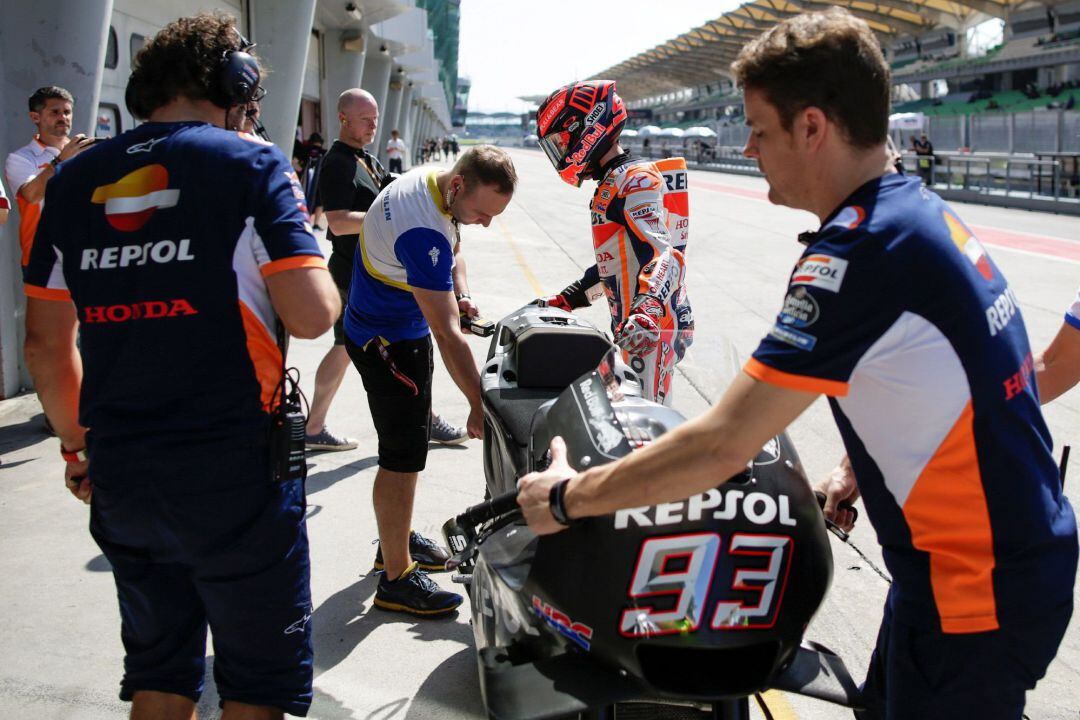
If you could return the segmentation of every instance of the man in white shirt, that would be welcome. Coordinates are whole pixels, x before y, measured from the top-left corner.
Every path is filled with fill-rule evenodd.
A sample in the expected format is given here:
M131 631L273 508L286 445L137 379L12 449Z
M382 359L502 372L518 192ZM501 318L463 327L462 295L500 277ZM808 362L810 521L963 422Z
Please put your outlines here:
M403 173L403 160L407 150L406 145L400 137L399 131L395 129L391 131L391 138L388 142L386 147L388 162L388 168L391 173Z
M10 206L9 200L5 194L4 189L2 184L0 184L0 227L6 223L8 217Z
M19 208L20 222L19 236L21 251L21 265L27 265L30 249L42 210L46 184L53 175L58 164L73 157L96 140L81 134L69 138L72 123L74 98L67 90L53 85L37 89L29 98L29 118L38 130L31 142L8 155L5 164L5 174Z

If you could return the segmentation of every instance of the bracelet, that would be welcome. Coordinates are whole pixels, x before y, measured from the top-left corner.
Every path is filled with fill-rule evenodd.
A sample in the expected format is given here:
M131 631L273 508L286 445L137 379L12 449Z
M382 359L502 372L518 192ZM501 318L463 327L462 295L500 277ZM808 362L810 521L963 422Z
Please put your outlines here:
M70 464L85 462L88 458L85 447L78 450L67 450L61 444L61 455L66 462Z
M565 505L565 498L566 490L571 478L567 478L558 482L551 487L549 494L549 508L553 517L559 524L568 527L574 522L568 515Z

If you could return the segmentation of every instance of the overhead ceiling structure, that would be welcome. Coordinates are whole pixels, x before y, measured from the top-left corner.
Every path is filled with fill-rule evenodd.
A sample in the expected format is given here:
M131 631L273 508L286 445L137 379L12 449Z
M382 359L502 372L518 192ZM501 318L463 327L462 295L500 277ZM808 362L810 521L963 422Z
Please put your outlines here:
M730 65L744 45L768 29L791 16L837 6L845 8L868 23L885 44L898 37L918 35L939 27L968 27L973 19L1005 18L1008 12L1030 0L753 0L717 18L620 63L593 76L617 81L620 95L629 102L701 85L717 83L722 77L730 78Z

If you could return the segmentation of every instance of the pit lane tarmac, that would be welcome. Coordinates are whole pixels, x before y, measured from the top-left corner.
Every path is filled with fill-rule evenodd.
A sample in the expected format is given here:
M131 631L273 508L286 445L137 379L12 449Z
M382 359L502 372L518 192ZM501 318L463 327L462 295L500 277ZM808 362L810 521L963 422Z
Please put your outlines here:
M64 491L57 441L40 432L40 409L33 395L0 402L0 571L4 626L0 638L0 718L126 718L127 706L117 699L122 657L114 586L107 566L87 532L87 510ZM432 621L382 612L371 606L377 578L370 573L376 529L371 503L376 441L359 377L350 369L328 416L332 430L359 439L356 451L312 455L308 484L316 650L313 718L366 720L483 717L467 606L454 618ZM690 417L701 412L723 392L717 369L746 359L779 310L790 269L802 250L795 235L818 225L812 215L770 205L764 180L691 170L691 233L688 251L689 287L698 326L694 343L676 378L675 406ZM587 205L592 190L562 184L540 151L513 150L521 184L511 205L489 228L467 227L461 231L472 293L487 318L497 319L538 295L557 292L592 262ZM1042 349L1055 334L1080 282L1080 219L956 203L955 209L986 245L1018 296L1034 350ZM883 567L875 536L863 517L847 545L832 539L835 565L832 589L805 636L838 651L855 678L862 679L877 630L887 583L874 569ZM483 497L481 444L473 440L459 447L433 447L417 495L414 528L435 538L445 518ZM1077 720L1080 706L1080 626L1075 619L1047 676L1028 698L1027 716L1034 719ZM827 404L819 400L791 427L791 436L812 479L826 474L843 452ZM1074 390L1044 409L1056 446L1080 441L1080 390ZM850 717L849 711L795 696L771 692L765 698L774 717L811 720ZM437 411L456 424L463 424L468 407L438 360L433 400ZM316 366L333 341L329 333L315 341L293 341L289 363L301 368L309 397ZM211 680L212 648L205 695L199 705L200 717L217 717L217 697ZM579 312L605 329L606 308L601 304ZM1080 504L1080 480L1074 476L1065 485L1074 507ZM485 356L488 340L469 340L478 361ZM448 575L436 575L440 584L453 590Z

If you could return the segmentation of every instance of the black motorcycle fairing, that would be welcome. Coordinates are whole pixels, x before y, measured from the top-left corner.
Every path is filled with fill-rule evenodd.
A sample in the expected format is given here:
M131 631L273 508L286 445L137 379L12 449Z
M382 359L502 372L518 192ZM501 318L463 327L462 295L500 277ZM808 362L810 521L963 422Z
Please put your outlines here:
M492 529L478 544L470 597L486 706L493 717L550 718L553 710L657 698L705 703L744 695L778 684L815 697L851 697L846 688L825 687L833 665L799 647L803 632L821 603L832 576L832 559L822 515L790 440L783 433L769 441L736 479L717 478L717 487L682 501L620 511L610 516L588 518L555 535L535 538L523 524ZM519 476L546 466L549 441L558 434L566 440L570 465L581 470L613 460L684 422L678 412L620 391L634 386L611 364L567 382L566 388L533 405L526 446L507 430L508 403L517 402L493 391L523 390L514 383L514 340L557 326L536 314L520 313L500 323L483 377L485 417L495 431L484 449L488 488L493 497L513 489ZM611 698L610 677L622 678L619 697ZM595 680L568 684L565 673ZM543 345L532 344L528 353L544 352Z
M575 315L555 308L524 306L499 322L481 372L481 394L485 420L484 455L485 476L491 496L496 496L514 488L518 479L529 465L527 455L533 418L541 406L560 395L573 381L595 370L614 347L602 332ZM610 362L627 395L640 394L640 387L635 373L616 355Z

